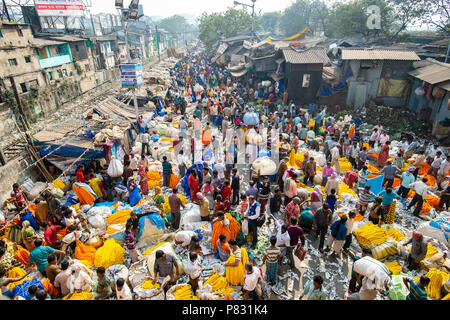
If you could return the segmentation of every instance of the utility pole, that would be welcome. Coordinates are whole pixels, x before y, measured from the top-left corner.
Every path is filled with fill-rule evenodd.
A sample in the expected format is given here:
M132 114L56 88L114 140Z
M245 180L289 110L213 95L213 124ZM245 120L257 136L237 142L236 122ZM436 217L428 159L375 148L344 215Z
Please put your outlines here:
M26 131L29 130L28 122L24 113L23 107L16 85L14 78L13 76L9 77L11 84L15 97L18 106L19 112L23 120L24 127Z
M445 63L447 63L448 58L450 54L450 41L449 43L445 59Z
M158 52L158 58L160 62L161 60L160 52L159 37L158 27L156 24L156 33L155 38L156 36L155 40Z
M8 21L12 21L9 14L8 9L6 5L5 0L2 0L3 6L3 11L2 15L3 14L5 13L7 17Z

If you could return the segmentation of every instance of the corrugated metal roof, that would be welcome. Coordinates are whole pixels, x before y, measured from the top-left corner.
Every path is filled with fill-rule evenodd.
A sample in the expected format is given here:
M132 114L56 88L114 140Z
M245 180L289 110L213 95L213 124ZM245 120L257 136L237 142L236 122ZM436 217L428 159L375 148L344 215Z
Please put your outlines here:
M64 42L51 40L47 39L38 38L34 38L30 40L29 40L32 46L34 47L41 48L47 46L54 45L58 45L66 43Z
M419 61L420 57L413 51L395 50L382 50L378 49L374 50L368 49L342 49L342 60L398 60L415 61Z
M285 59L287 63L296 64L326 64L330 62L330 60L328 57L324 48L311 48L301 51L297 51L293 49L283 49L283 54Z
M409 75L429 83L431 84L435 84L450 80L450 64L438 63L434 63L427 66L422 67L409 72Z
M65 36L53 36L48 38L59 41L76 42L82 41L86 41L86 39L72 36L68 35L63 35Z
M446 82L439 84L438 86L447 91L450 91L450 81L446 81Z

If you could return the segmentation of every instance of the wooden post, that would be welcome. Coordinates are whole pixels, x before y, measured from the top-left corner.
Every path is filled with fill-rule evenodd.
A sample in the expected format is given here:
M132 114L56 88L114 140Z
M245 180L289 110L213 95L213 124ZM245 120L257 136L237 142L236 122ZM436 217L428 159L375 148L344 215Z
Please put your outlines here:
M12 87L18 106L19 112L21 115L24 121L23 122L25 130L29 130L28 122L23 110L23 106L21 102L20 98L16 85L14 78L14 77L11 76L10 79L9 77Z

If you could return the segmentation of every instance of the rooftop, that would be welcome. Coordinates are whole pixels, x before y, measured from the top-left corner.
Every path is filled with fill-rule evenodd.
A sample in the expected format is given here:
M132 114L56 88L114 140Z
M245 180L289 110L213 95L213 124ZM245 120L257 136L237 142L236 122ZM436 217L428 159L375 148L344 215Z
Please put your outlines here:
M288 49L282 49L283 54L285 59L287 63L296 64L328 64L330 61L326 53L326 48L311 48L304 50L300 51L296 51L295 49L290 48Z
M450 81L450 64L446 64L441 62L439 62L433 59L427 59L421 62L414 65L417 68L414 70L409 72L409 75L424 81L431 84L438 84L444 82ZM450 87L448 83L442 83L446 88Z
M419 61L420 57L413 51L397 50L373 49L349 49L342 49L342 60L392 60L415 61Z

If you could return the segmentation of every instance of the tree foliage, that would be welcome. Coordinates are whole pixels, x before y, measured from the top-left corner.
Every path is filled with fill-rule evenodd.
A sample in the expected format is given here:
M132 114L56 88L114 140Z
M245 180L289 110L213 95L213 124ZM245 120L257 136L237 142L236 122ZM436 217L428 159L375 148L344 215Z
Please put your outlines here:
M445 35L450 35L450 0L419 0L417 1L423 3L427 10L422 17L421 21L426 24L432 26Z
M280 21L281 21L282 13L278 11L274 11L276 12L269 12L265 13L259 17L259 24L261 27L263 31L272 33L273 34L277 34Z
M184 17L180 15L173 15L173 16L163 19L159 24L160 27L171 33L177 33L184 32L185 30L189 28L189 24L185 18L186 17Z
M202 14L199 20L199 38L206 47L210 48L222 38L226 38L234 36L240 33L250 31L254 28L255 30L259 29L258 21L251 16L246 11L229 8L226 12L209 14L205 13Z

